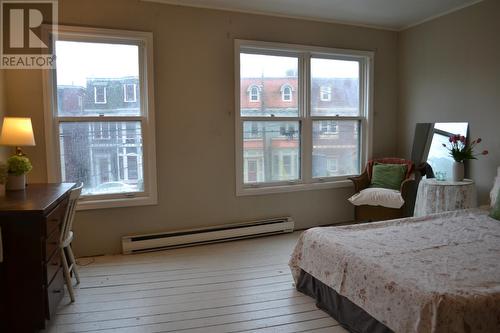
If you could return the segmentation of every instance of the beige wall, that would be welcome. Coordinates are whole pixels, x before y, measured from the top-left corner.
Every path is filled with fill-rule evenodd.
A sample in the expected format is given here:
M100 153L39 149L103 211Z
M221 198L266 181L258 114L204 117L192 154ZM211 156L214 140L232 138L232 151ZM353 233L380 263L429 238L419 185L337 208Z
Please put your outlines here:
M399 123L398 137L400 141L398 149L400 153L409 155L415 124L419 122L450 121L469 121L471 137L482 137L485 143L480 146L490 151L490 156L471 162L471 177L477 181L481 203L488 203L487 194L491 189L497 166L500 166L500 44L499 40L500 24L500 0L487 0L478 4L405 31L399 35L399 68L400 72Z
M5 83L4 72L6 71L0 69L0 128L1 130L3 119L3 118L6 114L6 104L5 87ZM5 161L8 156L8 148L0 146L0 162L5 162Z
M78 212L75 222L76 239L74 244L78 255L89 255L120 252L120 236L129 234L153 232L235 222L275 216L289 215L295 218L299 228L345 221L353 218L353 210L346 200L353 189L322 190L249 197L235 197L233 40L237 38L367 50L376 50L375 69L375 113L374 154L379 156L392 155L396 152L397 33L393 32L340 25L228 12L127 1L80 1L67 0L59 2L62 24L149 31L154 32L158 184L159 188L159 204L155 206L124 208ZM37 147L25 149L33 160L34 168L29 179L32 183L46 181L46 168L44 140L41 74L37 71L25 71L9 71L7 75L10 112L14 114L30 114L33 118ZM192 98L195 90L198 97Z

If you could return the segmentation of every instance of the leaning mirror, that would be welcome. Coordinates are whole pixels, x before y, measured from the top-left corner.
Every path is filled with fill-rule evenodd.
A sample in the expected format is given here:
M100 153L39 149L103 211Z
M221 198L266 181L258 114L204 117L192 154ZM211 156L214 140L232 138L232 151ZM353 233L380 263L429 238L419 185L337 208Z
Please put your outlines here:
M450 136L458 134L468 137L468 123L462 122L440 122L438 123L420 123L416 125L415 136L413 146L412 157L413 161L418 165L423 162L427 162L432 167L433 175L440 179L447 180L452 178L453 159L449 154L448 150L443 147L443 144L448 144Z

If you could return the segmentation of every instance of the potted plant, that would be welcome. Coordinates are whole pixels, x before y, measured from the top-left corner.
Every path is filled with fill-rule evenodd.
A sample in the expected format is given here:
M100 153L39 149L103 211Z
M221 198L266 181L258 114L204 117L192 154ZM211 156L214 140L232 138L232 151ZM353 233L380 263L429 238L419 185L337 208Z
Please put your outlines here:
M27 157L20 155L15 155L10 157L7 161L8 167L8 171L7 190L22 190L25 188L26 180L26 173L32 170L32 165Z
M4 196L5 194L5 188L7 180L8 168L7 164L3 162L0 162L0 196Z
M449 145L443 144L444 147L448 149L450 156L454 159L453 170L453 181L462 181L464 178L464 161L469 160L477 159L477 155L487 155L489 151L484 150L479 154L474 154L474 149L476 145L482 142L481 138L474 140L470 143L467 143L466 137L462 135L456 135L450 136L449 141Z

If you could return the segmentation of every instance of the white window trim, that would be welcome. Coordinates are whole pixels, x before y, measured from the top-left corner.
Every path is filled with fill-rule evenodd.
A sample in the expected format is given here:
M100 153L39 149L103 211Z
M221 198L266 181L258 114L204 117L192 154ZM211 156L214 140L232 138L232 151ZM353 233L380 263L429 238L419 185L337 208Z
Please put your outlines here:
M107 88L108 87L104 86L96 85L98 86L94 86L94 103L97 104L107 104ZM97 98L97 88L102 86L104 95L103 93L104 100L102 101L98 101Z
M93 139L96 140L107 140L111 139L111 128L108 122L108 127L107 131L108 135L106 136L103 135L103 124L105 123L94 123L91 125L92 129L91 130L93 134ZM99 134L98 136L95 124L99 124L98 128Z
M328 86L320 86L320 101L327 101L327 102L331 101L332 91L332 87ZM324 93L329 97L325 98L324 98L323 93Z
M282 101L287 102L291 102L293 99L293 91L292 87L288 84L286 84L281 87L281 89ZM289 93L290 94L285 94L285 91L288 87L289 91ZM285 96L288 95L289 97L289 99L285 99Z
M81 198L76 209L81 210L150 205L157 205L157 182L155 136L154 82L153 71L153 34L149 32L143 32L83 27L69 26L59 26L57 38L62 40L67 39L91 42L98 38L100 42L121 43L131 43L139 46L140 77L141 87L141 106L142 114L138 117L113 117L114 121L140 120L142 128L143 153L144 192L97 195ZM57 110L52 106L57 106L55 86L55 70L43 70L43 87L45 122L45 136L48 178L48 182L61 182L61 173L58 121L56 117ZM99 121L100 117L72 117L71 119L77 121ZM49 33L50 27L44 25L43 29L45 34Z
M334 121L336 122L335 131L332 131L331 128L330 124L327 124L327 129L326 131L321 133L320 135L326 135L324 136L334 135L338 135L339 133L339 126L338 121ZM322 132L322 129L321 130Z
M374 51L367 51L307 46L303 45L245 40L235 40L234 48L235 70L235 154L236 196L248 196L311 190L353 187L352 183L348 178L355 175L347 175L340 177L312 178L312 119L321 120L321 117L311 117L310 112L310 93L309 70L306 64L302 59L309 59L313 56L320 56L324 58L332 57L335 59L344 58L348 60L359 59L360 63L360 109L363 114L358 117L338 117L338 120L360 120L360 171L372 156L373 115L374 67ZM302 71L298 89L301 93L298 102L302 114L298 115L302 123L300 148L301 154L300 163L301 177L297 180L272 183L244 184L243 163L243 123L240 111L240 54L241 50L247 53L253 52L258 54L283 55L287 53L291 55L299 55L299 73ZM279 121L289 121L296 120L296 117L273 117L272 120ZM337 117L325 117L330 120ZM271 120L270 117L263 117L267 120ZM255 116L249 119L255 120Z
M123 85L124 93L124 102L127 103L132 103L137 101L137 92L136 90L137 88L135 83L126 83ZM128 98L127 100L127 91L126 87L128 86L133 86L133 98L129 100Z
M249 102L256 103L256 102L260 102L260 90L258 86L254 84L253 84L248 87L249 96ZM254 88L256 89L257 93L255 96L256 96L256 100L252 99L253 94L252 92Z

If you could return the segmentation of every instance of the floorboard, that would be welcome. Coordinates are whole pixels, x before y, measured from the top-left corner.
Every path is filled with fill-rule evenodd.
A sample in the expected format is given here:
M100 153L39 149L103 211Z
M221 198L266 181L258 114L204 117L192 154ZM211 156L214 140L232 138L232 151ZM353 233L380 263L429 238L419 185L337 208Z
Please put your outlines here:
M315 300L296 291L288 266L289 256L300 233L282 235L141 254L106 256L78 259L81 282L75 289L76 301L72 304L66 294L49 328L43 333L90 332L150 332L222 333L227 332L254 332L258 333L281 332L342 333L346 332L337 322L315 306Z

